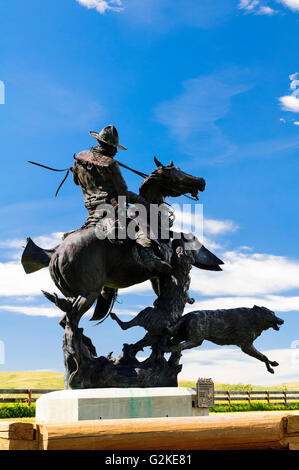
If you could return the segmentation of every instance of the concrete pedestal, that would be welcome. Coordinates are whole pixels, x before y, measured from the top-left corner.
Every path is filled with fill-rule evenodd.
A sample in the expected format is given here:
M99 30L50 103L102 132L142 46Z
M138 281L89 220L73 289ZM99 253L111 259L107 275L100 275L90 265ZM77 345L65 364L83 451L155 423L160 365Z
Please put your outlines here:
M61 422L74 422L84 420L115 419L141 418L158 417L175 417L208 416L208 408L197 408L194 406L196 399L196 394L194 390L190 388L177 388L167 387L165 388L129 388L125 389L117 388L99 389L65 390L50 393L43 395L37 400L36 407L36 419L38 423Z

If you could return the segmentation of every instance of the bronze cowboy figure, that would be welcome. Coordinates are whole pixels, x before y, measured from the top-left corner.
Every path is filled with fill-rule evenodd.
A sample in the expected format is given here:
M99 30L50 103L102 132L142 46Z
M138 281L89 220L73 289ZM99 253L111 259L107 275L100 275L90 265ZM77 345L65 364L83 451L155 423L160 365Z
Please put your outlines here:
M97 225L99 222L99 216L101 205L106 204L113 206L117 215L118 205L118 198L121 196L125 197L127 203L132 204L138 203L147 206L148 202L141 196L129 191L125 181L122 176L117 162L114 158L118 149L127 150L124 146L120 145L118 133L115 127L111 125L104 128L100 133L90 132L91 136L97 139L98 143L98 147L92 147L90 151L83 151L79 153L75 159L75 163L72 170L74 182L81 187L83 193L85 205L88 212L88 218L82 229ZM156 255L151 247L151 242L149 238L145 237L141 238L139 234L135 241L142 247L139 251L142 261L146 268L153 272L159 271L163 272L171 270L171 266Z

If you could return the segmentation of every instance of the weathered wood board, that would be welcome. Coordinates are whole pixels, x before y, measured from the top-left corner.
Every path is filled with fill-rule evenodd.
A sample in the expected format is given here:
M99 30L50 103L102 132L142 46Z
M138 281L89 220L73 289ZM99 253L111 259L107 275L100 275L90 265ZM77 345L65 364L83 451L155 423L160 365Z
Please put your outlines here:
M85 421L73 423L62 423L40 424L13 422L0 422L0 450L165 450L202 450L241 449L282 449L299 450L299 414L269 413L250 413L239 415L178 418L158 418L136 419Z

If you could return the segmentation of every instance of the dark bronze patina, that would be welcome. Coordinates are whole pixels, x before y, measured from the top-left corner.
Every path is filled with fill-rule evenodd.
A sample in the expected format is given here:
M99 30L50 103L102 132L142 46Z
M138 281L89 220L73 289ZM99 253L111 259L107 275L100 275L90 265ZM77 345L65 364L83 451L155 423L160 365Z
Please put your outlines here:
M179 240L171 229L167 238L160 237L160 232L153 235L152 228L148 222L142 227L136 223L136 236L132 239L99 239L96 229L100 223L109 234L109 218L104 216L100 209L107 203L113 207L116 217L115 234L119 233L119 196L125 197L127 204L142 204L149 211L152 204L164 204L167 197L176 197L189 194L192 199L198 200L198 192L205 189L205 180L188 174L172 164L164 165L155 158L156 169L148 176L141 172L132 170L145 178L140 187L139 194L129 191L120 171L119 164L114 158L118 149L127 150L119 142L118 134L114 126L108 126L99 133L91 132L91 136L97 139L98 146L79 153L75 158L73 167L69 169L72 173L75 184L81 186L88 218L82 227L64 235L62 242L55 248L46 250L39 247L29 238L21 261L27 274L49 266L53 281L64 297L44 292L45 296L65 313L60 322L65 331L63 346L66 371L65 388L177 386L177 376L181 369L180 360L182 350L199 345L205 338L220 344L237 344L247 353L265 362L269 371L278 364L270 361L252 348L252 342L265 328L266 311L254 311L258 326L249 325L243 314L221 314L225 311L197 312L183 316L185 305L195 301L189 297L190 273L192 267L214 271L221 271L222 261L210 252L192 234L184 234ZM96 303L92 320L101 321L109 315L125 330L134 326L142 326L147 332L144 338L132 345L124 344L121 357L112 357L112 353L105 357L97 357L95 347L79 326L80 319ZM157 297L153 306L142 310L131 322L122 322L112 311L118 290L140 283L150 279ZM152 351L150 357L141 363L136 356L145 346L150 346ZM169 211L169 227L173 221ZM164 358L167 352L171 353L169 359ZM239 326L232 328L231 321ZM278 325L282 321L276 317Z

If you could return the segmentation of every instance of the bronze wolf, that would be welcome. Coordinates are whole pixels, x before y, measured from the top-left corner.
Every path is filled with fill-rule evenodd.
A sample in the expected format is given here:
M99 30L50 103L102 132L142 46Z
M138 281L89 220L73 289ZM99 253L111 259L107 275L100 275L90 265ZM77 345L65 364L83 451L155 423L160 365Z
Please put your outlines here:
M263 331L272 328L277 331L284 321L276 316L275 313L265 307L254 306L253 308L241 308L217 310L206 310L190 312L182 317L182 318L172 330L172 336L167 350L173 352L200 346L205 339L219 345L235 345L240 347L243 352L265 363L268 371L274 373L272 368L280 365L276 362L270 361L265 355L260 352L253 346L253 342L260 336Z

